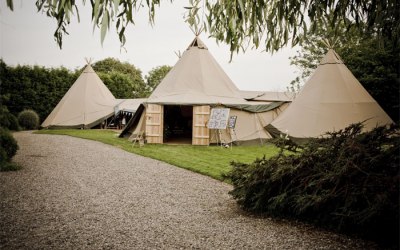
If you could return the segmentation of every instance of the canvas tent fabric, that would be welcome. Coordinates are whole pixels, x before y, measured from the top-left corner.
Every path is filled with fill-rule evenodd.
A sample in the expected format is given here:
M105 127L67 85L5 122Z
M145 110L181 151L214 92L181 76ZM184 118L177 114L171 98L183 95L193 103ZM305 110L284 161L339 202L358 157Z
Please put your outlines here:
M222 103L239 104L245 102L236 86L226 74L208 50L200 38L196 37L183 54L177 63L165 77L149 97L147 103L178 104L215 104Z
M148 142L157 143L163 143L164 122L164 110L172 106L186 107L191 106L193 110L192 123L193 127L192 144L197 145L206 145L216 142L221 139L225 142L235 141L242 144L250 142L260 143L272 137L264 128L287 107L289 101L269 102L251 102L244 99L239 90L212 56L202 41L196 37L176 64L160 83L147 100L139 108L119 137L127 137L140 134L144 132ZM221 132L221 138L217 139L216 131L207 129L208 116L211 108L226 107L230 108L230 115L237 116L237 125L234 131L225 130Z
M117 102L113 95L101 80L90 65L88 64L85 68L82 73L42 124L41 126L45 128L91 128L99 124L109 117L114 116L114 108Z
M276 136L280 134L286 134L295 139L299 139L316 138L324 135L328 132L337 131L346 127L353 123L363 122L365 131L368 131L379 125L385 125L393 123L393 121L363 87L346 66L333 49L330 49L320 63L320 64L301 90L290 106L275 119L267 128L270 133Z
M210 130L209 141L211 144L220 142L227 143L233 143L237 145L249 145L262 144L273 137L264 128L269 124L284 110L289 106L290 102L285 102L273 109L262 112L250 112L246 110L237 108L227 105L210 105L210 108L230 108L230 116L237 116L237 120L235 129L230 129L220 130L221 134L217 136L217 130ZM138 109L123 131L121 132L120 137L128 137L132 135L137 135L146 130L146 122L148 118L148 114L146 112L149 104L145 103L140 105ZM206 126L205 122L204 126Z
M239 109L237 110L247 111L253 113L261 113L270 111L280 107L287 102L279 101L275 101L277 102L266 102L260 103L254 102L250 102L246 104L224 104L223 106L228 108Z
M147 101L147 98L137 98L135 99L116 99L116 103L115 110L117 112L126 112L135 113L136 111L142 103Z
M268 140L272 138L265 128L269 124L286 108L289 103L281 103L278 107L267 111L261 112L250 112L245 110L230 108L230 116L237 116L236 126L235 129L226 129L221 131L221 138L220 138L223 143L230 143L232 142L236 145L262 145ZM212 133L210 143L217 143L217 137L216 135L217 131L213 129ZM228 107L224 105L223 107Z

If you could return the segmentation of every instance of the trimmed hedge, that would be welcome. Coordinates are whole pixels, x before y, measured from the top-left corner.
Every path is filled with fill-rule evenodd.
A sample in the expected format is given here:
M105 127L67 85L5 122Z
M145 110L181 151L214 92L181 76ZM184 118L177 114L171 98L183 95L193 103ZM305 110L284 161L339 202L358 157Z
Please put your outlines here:
M25 111L21 111L18 116L18 121L20 125L23 129L30 130L37 129L39 126L39 117L37 113L35 111L31 110L23 110Z
M376 241L387 246L397 246L399 234L399 184L400 140L398 128L393 127L389 128L379 127L368 133L361 133L362 124L354 124L343 130L334 133L330 133L328 138L313 140L301 147L294 147L292 141L287 138L278 139L276 144L282 149L276 157L259 159L250 164L232 162L233 170L225 176L233 183L234 188L230 193L245 210L256 212L265 212L273 216L298 219L343 233L354 234ZM289 147L296 152L290 154L286 153Z

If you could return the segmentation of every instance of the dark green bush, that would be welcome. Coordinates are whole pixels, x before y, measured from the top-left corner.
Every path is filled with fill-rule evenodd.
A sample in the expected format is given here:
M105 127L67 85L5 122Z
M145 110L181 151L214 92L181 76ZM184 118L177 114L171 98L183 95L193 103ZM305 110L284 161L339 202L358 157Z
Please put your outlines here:
M18 145L16 141L13 137L11 133L7 130L0 127L0 171L12 171L20 169L20 168L21 167L14 163L10 162L12 157L15 155L18 149Z
M19 131L20 129L20 128L18 120L13 114L9 113L8 117L10 125L9 125L8 129L14 131Z
M6 163L8 162L8 157L6 152L4 148L2 147L0 147L0 166L2 166Z
M290 140L281 138L278 144L282 149L279 155L268 159L258 159L250 164L232 162L233 170L225 176L233 183L234 188L230 193L244 209L256 212L265 212L273 216L299 219L344 233L355 234L392 246L398 244L399 230L399 182L400 140L398 128L393 127L389 128L379 127L368 133L361 133L362 124L354 124L341 131L329 134L329 138L313 140L304 145L293 154L284 153L287 144L292 149L296 149Z
M0 105L0 127L6 128L10 130L17 131L19 130L19 126L17 118L12 114L9 112L6 106Z
M19 148L17 143L13 136L12 135L8 130L1 128L0 129L0 149L5 152L5 156L1 155L1 157L6 157L6 159L4 160L9 161L14 156Z
M39 126L39 117L37 113L35 111L31 110L24 110L19 113L18 118L19 125L23 128L27 130L37 129Z

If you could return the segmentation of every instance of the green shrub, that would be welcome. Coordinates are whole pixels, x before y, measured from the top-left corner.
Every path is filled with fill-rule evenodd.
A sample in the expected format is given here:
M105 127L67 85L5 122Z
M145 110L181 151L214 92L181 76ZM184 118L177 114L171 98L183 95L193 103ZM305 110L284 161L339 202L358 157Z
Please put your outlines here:
M330 133L328 138L312 140L297 150L289 139L281 138L278 144L282 150L279 155L268 159L258 159L250 164L232 162L233 170L225 176L233 183L234 188L230 193L244 209L256 212L265 212L273 216L294 218L309 222L341 232L359 235L383 244L397 245L399 233L399 182L400 140L398 128L393 127L389 128L379 127L368 133L361 133L362 124L354 124L343 130L334 133ZM296 150L296 154L284 154L287 145Z
M0 127L6 128L10 130L17 131L19 130L19 126L17 118L12 114L8 111L7 107L5 106L0 105Z
M18 120L13 114L9 113L8 117L9 123L10 124L8 128L10 130L15 131L19 131L20 129L19 123Z
M18 149L18 145L16 141L8 130L1 128L0 129L0 171L13 171L18 170L22 167L14 163L10 162L12 157L15 155Z
M39 117L37 113L35 111L31 110L24 110L19 113L18 118L19 125L23 128L28 130L37 129L39 126Z
M8 158L7 154L4 148L0 146L0 166L3 166L3 164L7 163L9 159Z
M1 128L0 129L0 151L4 151L5 153L5 155L0 155L1 158L5 157L5 160L8 161L14 156L19 148L17 142L9 131L5 129Z

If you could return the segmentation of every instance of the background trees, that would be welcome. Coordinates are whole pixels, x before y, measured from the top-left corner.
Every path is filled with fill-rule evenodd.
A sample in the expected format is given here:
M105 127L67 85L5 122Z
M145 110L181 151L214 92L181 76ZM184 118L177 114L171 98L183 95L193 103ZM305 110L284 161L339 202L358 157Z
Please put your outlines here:
M168 73L172 68L173 67L166 65L162 65L164 66L159 66L152 69L145 78L149 93L151 93L158 85L162 80Z
M0 104L12 114L15 116L22 111L26 109L32 109L36 111L40 117L40 121L43 121L58 103L82 72L83 68L73 72L63 67L57 68L47 68L39 66L23 66L19 65L14 67L6 65L6 63L0 59ZM168 72L171 67L167 66L156 67L145 77L146 81L143 79L141 70L136 68L134 65L111 58L107 58L92 64L93 68L115 97L120 99L139 98L146 98Z
M3 105L7 106L9 110L12 114L16 115L23 110L28 109L34 109L38 114L41 120L45 119L47 116L78 77L76 73L70 71L64 67L51 69L38 66L20 66L12 67L8 66L0 59L0 64L1 98Z
M143 79L141 70L136 68L135 66L126 62L120 62L119 60L112 58L107 58L93 64L92 66L93 68L105 84L110 90L116 98L122 99L127 98L135 98L146 97L147 93L147 88L146 84Z

